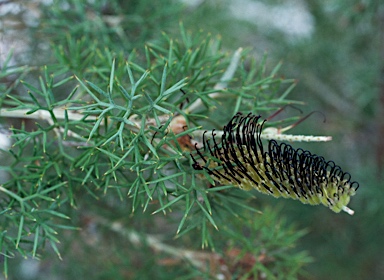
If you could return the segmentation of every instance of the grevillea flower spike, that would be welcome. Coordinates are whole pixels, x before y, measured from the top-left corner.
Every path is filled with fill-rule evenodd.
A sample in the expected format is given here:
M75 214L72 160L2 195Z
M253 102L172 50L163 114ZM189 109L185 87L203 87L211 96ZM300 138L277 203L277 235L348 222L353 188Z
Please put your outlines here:
M204 148L200 149L195 145L198 157L202 160L198 160L192 155L194 169L204 170L216 181L222 184L233 185L245 190L255 189L260 192L278 197L297 199L306 204L316 205L322 204L337 213L342 210L352 215L354 211L347 207L350 197L354 195L359 186L358 182L352 182L350 174L344 171L332 161L327 161L322 157L301 149L296 149L285 143L278 143L274 140L268 140L268 145L262 146L261 135L265 120L260 123L260 116L249 114L245 116L238 112L224 128L220 141L212 130L212 137L208 140L204 132L203 141Z

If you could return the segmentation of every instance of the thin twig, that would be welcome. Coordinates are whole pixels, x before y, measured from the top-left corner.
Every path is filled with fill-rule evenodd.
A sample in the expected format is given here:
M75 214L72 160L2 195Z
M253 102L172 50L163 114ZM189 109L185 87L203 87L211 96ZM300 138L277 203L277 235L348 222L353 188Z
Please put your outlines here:
M142 246L145 245L150 247L156 252L160 252L165 253L174 257L180 260L186 260L199 270L206 272L207 268L213 267L211 265L207 265L208 262L214 262L218 264L222 258L219 254L215 253L209 253L184 249L169 245L165 244L159 239L153 236L148 234L138 233L131 229L127 229L119 222L111 222L101 217L95 217L96 222L104 226L126 238L132 243L138 246ZM214 277L218 279L224 279L223 276L228 273L228 268L224 265L216 265L220 270L218 275L216 270ZM212 274L213 271L208 271Z
M17 118L30 119L51 120L51 115L48 111L44 110L39 110L29 114L27 114L27 113L32 110L28 109L15 109L17 110L10 109L6 109L2 108L4 109L0 109L0 117ZM67 111L68 115L68 119L73 121L74 120L80 120L84 119L84 115L80 113L74 112L69 111ZM53 113L57 119L65 119L65 112L66 110L61 108L55 108L57 109L53 109ZM96 116L87 116L88 121L89 120L97 120Z

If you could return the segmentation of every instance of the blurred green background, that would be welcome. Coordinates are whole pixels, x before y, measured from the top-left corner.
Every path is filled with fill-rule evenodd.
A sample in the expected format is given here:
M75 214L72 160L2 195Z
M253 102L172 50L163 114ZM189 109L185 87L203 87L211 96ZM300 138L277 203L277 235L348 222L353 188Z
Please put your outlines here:
M303 147L334 161L352 174L352 178L360 183L360 188L349 206L356 211L354 217L343 213L336 215L325 208L302 205L296 201L276 199L257 194L256 207L262 209L269 205L279 205L285 220L309 231L299 242L300 250L306 250L315 259L306 268L305 279L384 279L384 202L383 170L384 161L384 2L375 0L275 1L254 1L250 0L228 1L210 0L182 1L96 0L8 1L0 0L0 55L3 60L10 48L14 48L13 64L43 65L52 60L52 43L63 44L69 35L85 39L93 44L85 46L91 50L95 45L99 47L104 45L128 52L135 48L141 48L145 42L156 41L164 31L179 37L179 21L183 22L185 29L191 32L207 31L216 36L221 36L224 48L231 52L240 47L251 48L249 55L261 59L267 52L269 68L273 68L279 61L283 62L279 75L298 80L297 85L289 98L307 103L299 108L306 114L315 111L321 112L327 118L324 124L322 114L315 114L288 133L332 136L334 141L326 143L291 143L296 147ZM107 268L99 279L116 279L117 275L125 275L114 271L126 265L113 235L102 239L97 231L87 244L78 244L76 234L67 237L72 239L71 248L65 248L62 254L67 256L60 265L55 264L55 260L43 257L43 268L32 261L24 261L14 265L14 269L19 271L19 275L10 279L34 279L38 269L41 275L58 275L49 279L66 279L63 274L85 279L94 266L102 264ZM77 245L88 248L81 254L77 254ZM143 222L137 227L147 227L143 213ZM119 264L107 261L117 257ZM151 259L147 266L140 269L145 270L151 268ZM155 280L157 273L172 273L157 271L152 274ZM98 243L99 251L95 251L93 243ZM137 255L144 254L143 249L137 249ZM97 20L99 15L104 16L104 21ZM177 276L181 271L171 271ZM131 279L127 273L125 279Z

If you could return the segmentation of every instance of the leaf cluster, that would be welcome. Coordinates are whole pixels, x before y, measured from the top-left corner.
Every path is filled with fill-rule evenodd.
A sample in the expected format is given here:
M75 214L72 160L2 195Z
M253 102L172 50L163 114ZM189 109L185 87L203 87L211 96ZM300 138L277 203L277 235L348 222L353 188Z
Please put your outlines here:
M12 149L1 152L11 160L10 164L1 164L1 169L9 173L9 179L0 186L1 222L0 248L5 257L4 268L7 275L8 258L18 253L25 257L39 258L39 253L48 243L60 257L58 244L60 239L58 234L64 230L78 228L70 220L71 209L79 206L83 198L93 197L95 201L112 197L122 202L128 199L129 211L134 214L140 207L143 211L150 210L153 214L174 212L179 213L175 229L177 237L189 239L197 233L200 245L215 248L217 231L232 219L244 222L251 218L243 216L244 212L258 212L255 208L245 203L252 198L252 194L233 189L229 186L213 186L213 181L202 176L191 167L190 148L184 146L178 141L181 137L190 135L218 112L213 109L218 108L230 113L220 116L227 121L236 111L269 111L293 101L285 99L294 86L293 81L276 77L279 66L268 72L265 59L259 63L244 58L248 53L243 51L240 64L231 78L223 80L223 76L231 65L231 55L222 50L220 40L202 32L192 35L181 26L180 38L174 39L164 33L161 40L146 45L143 51L119 52L108 48L85 47L90 38L73 36L74 30L53 48L57 64L44 67L38 70L40 75L37 81L20 79L30 71L24 68L3 68L2 77L8 77L16 73L21 73L16 82L21 82L28 96L14 94L12 86L6 87L2 93L2 114L25 114L27 122L11 129ZM184 116L186 124L182 132L174 132L171 125L177 116ZM87 16L84 7L73 1L73 9L64 9L65 13ZM201 101L198 113L188 112L188 105ZM58 24L63 17L60 10L56 9ZM240 234L228 230L232 237L241 238ZM94 29L90 29L89 37L97 34ZM212 97L213 92L221 95L218 99ZM274 237L263 234L271 242ZM294 259L295 266L302 258ZM226 87L216 87L223 82ZM296 241L298 234L289 243ZM77 28L75 24L68 28Z

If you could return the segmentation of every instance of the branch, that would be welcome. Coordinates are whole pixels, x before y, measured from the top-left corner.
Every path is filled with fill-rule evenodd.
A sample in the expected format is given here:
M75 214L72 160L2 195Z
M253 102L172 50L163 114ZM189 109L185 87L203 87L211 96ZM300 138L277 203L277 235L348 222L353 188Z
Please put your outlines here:
M16 118L29 119L38 119L42 120L51 121L51 114L47 111L43 110L39 110L29 114L27 113L31 110L29 109L15 109L17 110L9 109L0 109L0 117ZM84 117L84 115L80 113L74 112L69 111L67 111L68 115L68 119L71 120L82 120ZM57 109L53 109L53 113L57 119L61 119L61 120L65 119L65 112L66 110L61 108L55 108ZM92 120L96 120L97 118L93 116L88 116L88 119Z
M156 252L164 253L172 256L181 261L186 260L202 272L209 272L215 279L228 279L228 267L221 262L222 258L218 253L209 253L184 249L162 243L159 239L151 235L140 233L140 234L133 230L128 230L119 222L111 222L101 217L94 217L97 223L106 227L127 239L132 243L138 246L148 246ZM215 271L207 271L208 268Z

